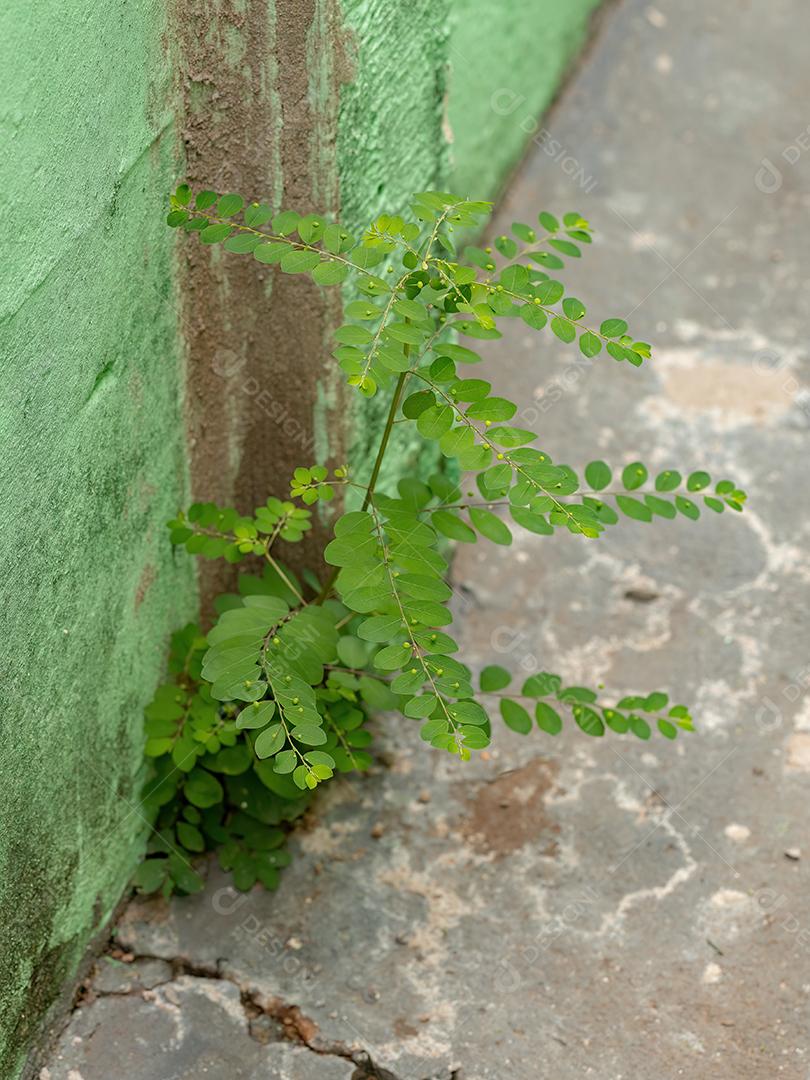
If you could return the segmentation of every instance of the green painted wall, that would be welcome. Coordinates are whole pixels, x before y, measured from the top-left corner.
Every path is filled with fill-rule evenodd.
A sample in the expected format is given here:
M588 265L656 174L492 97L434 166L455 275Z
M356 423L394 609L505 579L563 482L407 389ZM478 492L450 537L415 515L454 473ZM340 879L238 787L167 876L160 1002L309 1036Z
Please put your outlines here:
M449 167L448 147L442 129L445 107L449 26L446 3L423 0L407 4L392 3L388 0L344 0L345 21L351 34L354 77L341 91L337 143L337 161L342 219L357 232L379 213L402 211L414 191L445 186ZM358 476L368 477L387 407L384 394L369 400L354 396L349 461L366 464L355 468ZM439 452L417 461L422 443L414 438L408 425L397 425L378 487L393 492L393 476L413 468L428 474L439 458Z
M278 412L314 432L317 445L369 463L375 441L374 409L361 408L346 434L340 388L322 378L330 324L340 315L333 302L261 277L248 260L237 271L164 228L164 196L185 169L197 183L339 211L353 228L383 209L399 209L413 190L451 186L477 197L498 190L582 36L592 0L517 0L500 6L484 0L291 0L189 1L132 0L9 0L0 19L1 238L0 343L4 393L0 408L0 553L5 661L0 686L0 1077L17 1077L28 1049L44 1045L43 1019L63 1005L87 943L110 916L138 856L144 829L135 806L141 760L141 712L162 670L168 634L196 611L197 587L192 560L170 553L163 522L188 499L191 476L197 494L234 498L247 510L286 480L284 464L258 456ZM417 465L415 447L402 431L398 458ZM309 338L297 314L301 296L311 313ZM244 296L254 297L252 321L237 314ZM293 446L297 464L312 451Z
M451 143L450 189L475 198L494 198L524 152L528 141L543 132L538 120L549 105L573 57L586 39L589 17L602 0L453 0L450 5L451 32L448 46L451 71L449 82L448 126Z
M39 1022L80 960L89 936L117 903L137 855L140 824L134 805L141 758L140 713L164 662L167 631L193 611L194 584L186 561L173 562L162 524L184 497L186 470L171 251L159 212L163 194L174 175L170 72L161 41L166 29L162 2L23 0L3 6L0 69L2 286L0 316L3 393L0 405L0 511L3 650L0 763L0 1077L13 1078Z
M341 216L353 228L360 227L378 212L402 210L412 192L434 186L476 198L495 198L525 150L528 141L543 130L538 121L587 34L589 17L602 0L443 0L420 0L406 5L385 0L344 0L345 21L354 41L354 79L341 89L337 147ZM371 460L384 401L355 403L350 452L352 461ZM440 458L417 459L420 444L409 437L407 426L397 428L389 471L400 475L403 463L426 473Z

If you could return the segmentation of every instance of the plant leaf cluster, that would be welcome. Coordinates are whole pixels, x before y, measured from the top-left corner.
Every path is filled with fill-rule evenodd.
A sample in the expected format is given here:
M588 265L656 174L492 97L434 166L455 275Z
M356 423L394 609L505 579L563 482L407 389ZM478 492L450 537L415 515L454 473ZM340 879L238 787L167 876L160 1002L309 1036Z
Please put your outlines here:
M144 800L155 826L148 856L135 877L140 889L190 892L201 887L193 859L213 848L239 889L277 884L289 824L304 811L316 788L341 773L370 767L371 712L398 711L428 745L464 760L489 745L498 722L516 733L557 735L567 722L589 737L628 734L646 741L656 729L667 740L693 728L690 711L661 690L607 700L592 688L566 685L561 676L537 671L513 691L508 670L491 664L476 675L457 655L445 541L511 544L515 527L543 537L561 531L592 541L622 521L644 523L743 509L746 495L733 480L673 467L656 472L639 460L614 468L600 460L578 467L557 461L520 420L520 407L470 371L481 359L475 342L500 338L502 319L514 319L592 358L603 355L638 368L653 354L618 315L591 320L585 305L553 276L592 242L591 225L576 212L557 218L543 210L534 225L516 222L489 247L456 247L456 236L480 230L491 206L442 192L417 193L405 215L381 215L358 238L320 214L305 215L181 185L172 196L168 224L235 255L248 256L285 273L306 275L321 288L352 281L354 298L345 304L345 321L335 332L334 360L361 396L387 395L388 411L371 476L356 480L350 465L303 464L295 469L285 498L272 496L251 514L200 502L169 522L171 542L192 554L250 565L239 577L239 592L218 598L216 622L206 635L191 625L174 636L167 680L146 711L146 752L153 765ZM376 487L394 423L407 424L465 475L463 487L441 471L425 482L404 475L392 491ZM333 569L326 579L292 573L277 550L300 541L312 525L313 505L334 500L340 489L352 490L359 508L337 515L323 559Z

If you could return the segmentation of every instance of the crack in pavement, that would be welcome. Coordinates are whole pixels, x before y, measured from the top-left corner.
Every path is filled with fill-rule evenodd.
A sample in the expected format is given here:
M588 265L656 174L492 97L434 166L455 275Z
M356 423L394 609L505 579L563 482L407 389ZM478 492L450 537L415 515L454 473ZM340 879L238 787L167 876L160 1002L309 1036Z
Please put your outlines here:
M151 962L167 965L171 970L163 977L144 983L136 981L128 989L107 989L94 985L95 970L80 988L72 1011L67 1022L81 1009L91 1009L96 1000L112 997L117 998L139 997L146 1001L156 1001L155 990L168 988L183 979L212 982L221 981L228 982L238 990L247 1033L255 1041L264 1045L274 1042L286 1042L308 1050L315 1055L340 1058L356 1066L350 1080L406 1080L404 1078L377 1063L366 1050L349 1045L341 1040L321 1037L319 1025L306 1014L299 1005L290 1003L275 995L269 995L225 968L226 959L219 959L213 964L191 960L185 957L168 958L148 953L127 953L125 959L115 957L108 952L106 956L122 964L133 965ZM460 1070L453 1069L443 1076L424 1077L419 1080L461 1080ZM256 1020L265 1017L277 1024L276 1034L256 1025ZM98 1024L85 1036L88 1043L98 1028Z

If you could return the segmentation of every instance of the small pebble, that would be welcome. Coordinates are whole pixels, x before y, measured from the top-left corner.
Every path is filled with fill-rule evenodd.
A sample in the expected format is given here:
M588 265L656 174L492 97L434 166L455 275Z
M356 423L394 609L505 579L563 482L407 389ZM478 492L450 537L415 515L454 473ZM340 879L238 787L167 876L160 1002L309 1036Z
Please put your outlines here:
M371 828L370 832L371 838L378 839L382 837L384 833L384 827L381 823L377 823Z
M730 839L736 842L743 842L750 837L750 829L746 826L732 823L727 826L724 831L726 836Z
M801 850L797 847L792 847L785 850L784 855L789 859L793 861L798 861L801 857Z
M418 798L420 802L425 804L430 802L432 797L430 790L424 789L419 793Z
M705 966L701 981L705 985L710 985L719 982L722 977L722 970L718 964L711 962Z

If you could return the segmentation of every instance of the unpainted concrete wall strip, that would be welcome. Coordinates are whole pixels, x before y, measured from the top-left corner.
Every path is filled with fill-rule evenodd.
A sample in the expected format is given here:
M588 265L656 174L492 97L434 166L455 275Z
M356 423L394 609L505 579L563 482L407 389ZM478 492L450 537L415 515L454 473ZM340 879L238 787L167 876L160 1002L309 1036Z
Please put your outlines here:
M314 402L329 368L329 331L340 317L340 294L320 289L307 278L289 276L247 258L239 258L179 237L181 320L188 351L187 422L194 498L235 504L247 513L272 493L282 495L293 467L315 461ZM314 211L337 214L339 199L335 149L339 83L346 75L339 10L334 0L298 0L269 5L266 0L249 0L240 9L227 0L196 0L176 7L174 18L178 51L181 116L179 120L187 163L186 176L192 186L234 192L306 213ZM322 422L332 460L342 459L343 387L328 383ZM204 563L201 582L204 606L233 577L230 568ZM293 553L299 564L312 561L321 540L316 536Z

